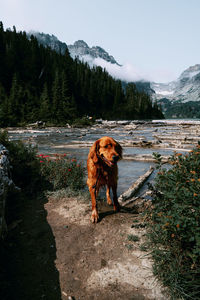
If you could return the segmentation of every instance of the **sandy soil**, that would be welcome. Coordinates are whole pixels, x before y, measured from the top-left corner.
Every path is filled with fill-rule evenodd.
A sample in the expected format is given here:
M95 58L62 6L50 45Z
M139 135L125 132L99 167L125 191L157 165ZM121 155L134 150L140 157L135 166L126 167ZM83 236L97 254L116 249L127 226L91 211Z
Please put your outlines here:
M108 207L106 203L100 202L100 222L95 225L90 223L90 205L74 198L64 199L57 202L51 197L45 207L48 213L47 219L53 231L55 238L57 251L55 264L60 276L60 282L62 299L68 299L69 295L77 299L136 299L167 299L161 294L161 289L152 274L151 269L151 262L150 258L146 256L146 252L140 251L139 247L144 240L144 229L130 228L136 218L139 222L142 217L130 209L124 209L119 213L113 213L112 207ZM128 240L128 235L136 235L140 238L140 242L132 242Z
M168 299L162 294L160 285L153 276L151 270L151 261L146 252L140 251L140 246L144 240L145 228L131 228L136 218L140 223L142 217L133 209L127 208L118 213L114 213L112 208L103 202L99 202L100 222L94 225L90 223L90 204L75 198L63 198L58 200L42 195L29 201L25 200L13 207L15 221L9 224L9 234L0 250L0 258L4 258L0 263L1 270L0 277L1 282L0 291L0 299L7 300L29 300L33 299L62 300L70 299L99 300L117 299L143 300L150 299L161 300ZM141 239L136 242L128 241L128 235L136 235Z

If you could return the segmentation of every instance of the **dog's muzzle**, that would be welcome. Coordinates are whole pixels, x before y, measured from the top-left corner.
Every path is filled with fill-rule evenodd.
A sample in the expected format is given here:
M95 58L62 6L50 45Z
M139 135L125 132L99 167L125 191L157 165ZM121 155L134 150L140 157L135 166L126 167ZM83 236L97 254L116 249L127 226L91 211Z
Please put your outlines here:
M103 154L101 154L101 157L104 162L111 167L112 167L116 164L119 159L119 157L115 155L113 156L112 157L112 161L111 161L106 158L105 158Z

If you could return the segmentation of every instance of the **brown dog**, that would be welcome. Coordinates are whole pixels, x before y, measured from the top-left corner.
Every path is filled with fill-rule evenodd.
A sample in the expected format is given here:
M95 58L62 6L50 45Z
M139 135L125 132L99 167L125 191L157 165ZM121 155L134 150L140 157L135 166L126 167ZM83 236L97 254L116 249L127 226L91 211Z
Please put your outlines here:
M122 157L122 148L113 138L105 136L96 141L90 149L87 162L88 176L87 183L91 195L92 205L92 210L91 221L95 224L98 220L98 214L96 200L97 195L99 191L100 187L106 185L107 187L106 195L107 197L107 202L110 206L112 203L110 196L110 188L112 188L113 196L113 203L115 212L120 208L117 198L117 188L118 170L117 163Z

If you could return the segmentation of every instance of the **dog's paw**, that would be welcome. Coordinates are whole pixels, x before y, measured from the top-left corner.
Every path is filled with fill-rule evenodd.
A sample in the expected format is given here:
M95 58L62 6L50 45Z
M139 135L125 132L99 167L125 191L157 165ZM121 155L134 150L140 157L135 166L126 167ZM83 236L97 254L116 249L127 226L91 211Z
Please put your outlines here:
M107 197L107 201L108 205L112 205L112 201L110 197Z
M114 204L114 211L119 212L121 208L120 204L118 203L116 204Z
M97 223L99 218L98 213L96 209L95 209L92 211L91 218L92 223Z

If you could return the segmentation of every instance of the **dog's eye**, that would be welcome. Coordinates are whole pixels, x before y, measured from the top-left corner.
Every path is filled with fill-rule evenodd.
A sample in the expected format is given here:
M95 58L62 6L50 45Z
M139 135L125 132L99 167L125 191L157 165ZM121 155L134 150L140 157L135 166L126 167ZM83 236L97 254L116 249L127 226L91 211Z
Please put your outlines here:
M112 144L108 144L103 147L105 148L112 147Z

